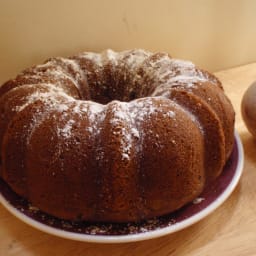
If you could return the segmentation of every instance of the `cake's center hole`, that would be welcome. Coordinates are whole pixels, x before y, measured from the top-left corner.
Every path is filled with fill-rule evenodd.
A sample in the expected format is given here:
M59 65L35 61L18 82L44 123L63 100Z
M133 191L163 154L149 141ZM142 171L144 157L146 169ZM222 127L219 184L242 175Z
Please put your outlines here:
M138 98L141 98L139 90L135 88L131 88L131 86L127 85L122 85L118 84L120 85L98 85L97 87L91 88L90 93L90 99L94 101L102 104L106 104L114 100L116 100L124 102L128 102Z

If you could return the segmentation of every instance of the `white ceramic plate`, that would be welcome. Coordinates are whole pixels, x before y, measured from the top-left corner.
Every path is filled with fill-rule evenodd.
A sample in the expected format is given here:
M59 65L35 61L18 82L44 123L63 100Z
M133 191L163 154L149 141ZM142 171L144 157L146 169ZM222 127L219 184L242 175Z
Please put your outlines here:
M50 234L68 239L91 242L102 243L119 243L137 241L155 238L179 231L201 220L211 213L223 203L230 195L236 186L241 176L243 167L244 159L243 148L238 134L236 132L235 137L235 144L233 152L221 176L202 193L199 198L174 213L170 214L166 216L135 224L130 223L126 224L104 224L96 223L92 224L84 223L79 224L58 219L48 215L38 210L23 199L14 194L4 182L0 179L0 201L4 207L19 219L35 228Z

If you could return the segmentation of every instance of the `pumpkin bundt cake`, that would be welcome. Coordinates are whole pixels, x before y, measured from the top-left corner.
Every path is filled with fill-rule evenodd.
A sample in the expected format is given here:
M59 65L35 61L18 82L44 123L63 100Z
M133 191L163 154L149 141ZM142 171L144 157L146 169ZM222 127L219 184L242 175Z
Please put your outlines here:
M219 176L232 151L234 140L234 109L224 93L220 81L213 75L198 68L190 62L174 59L165 53L153 53L142 50L131 50L120 52L107 50L102 53L85 52L68 58L51 58L44 63L25 70L14 79L8 81L0 87L0 145L1 149L0 162L1 167L0 176L15 192L43 211L59 218L71 220L118 222L137 221L166 214L176 210L196 198L209 183Z

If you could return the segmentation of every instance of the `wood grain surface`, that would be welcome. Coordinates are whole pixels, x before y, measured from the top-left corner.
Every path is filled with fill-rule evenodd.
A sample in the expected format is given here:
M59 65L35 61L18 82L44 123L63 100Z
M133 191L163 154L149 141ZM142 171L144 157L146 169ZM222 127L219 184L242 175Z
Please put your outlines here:
M255 63L215 73L223 83L226 93L233 103L236 113L236 128L241 137L245 153L245 163L243 175L236 189L225 203L210 215L196 224L184 230L166 236L151 240L139 242L122 244L97 244L67 240L46 234L31 227L12 216L12 215L0 205L0 256L7 256L12 255L23 256L40 255L38 256L51 255L59 255L63 256L78 255L103 255L107 256L122 255L158 255L193 256L197 255L212 256L218 255L233 256L240 255L247 256L256 255L256 174L256 143L245 127L240 115L240 105L243 93L247 88L256 78L256 63Z

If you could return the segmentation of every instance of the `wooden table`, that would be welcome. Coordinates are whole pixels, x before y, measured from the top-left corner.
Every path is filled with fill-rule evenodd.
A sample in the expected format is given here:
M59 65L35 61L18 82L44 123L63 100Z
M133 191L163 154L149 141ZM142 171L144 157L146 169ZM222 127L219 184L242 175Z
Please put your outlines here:
M244 146L245 156L245 163L243 175L236 189L225 203L209 216L198 223L182 231L152 240L123 244L97 244L73 241L60 238L49 235L35 229L25 224L11 215L11 214L0 205L0 256L17 255L17 256L30 255L38 255L42 256L47 255L106 255L162 255L188 256L202 255L206 256L217 255L233 256L237 255L241 256L256 255L256 146L255 142L247 131L241 118L240 111L240 104L242 96L247 87L256 79L256 63L215 73L222 81L227 94L233 103L236 113L236 128L240 135Z

